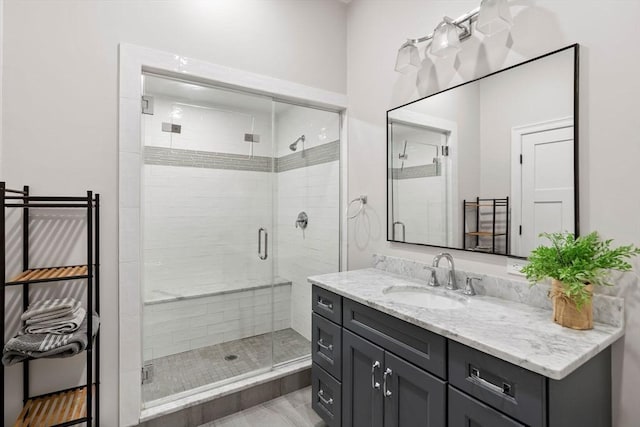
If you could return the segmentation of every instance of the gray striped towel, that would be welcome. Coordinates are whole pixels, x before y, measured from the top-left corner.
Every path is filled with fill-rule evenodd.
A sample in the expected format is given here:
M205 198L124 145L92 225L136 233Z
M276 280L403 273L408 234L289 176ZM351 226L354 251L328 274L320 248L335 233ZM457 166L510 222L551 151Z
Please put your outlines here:
M87 311L81 307L71 314L63 317L58 317L47 320L43 320L35 322L31 321L27 321L24 330L25 333L34 334L43 333L58 334L67 334L77 330L84 320Z
M65 334L29 334L22 332L8 341L4 348L2 359L3 365L8 366L18 363L28 358L56 358L69 357L77 354L86 349L88 344L87 329L87 320L88 316L84 316L85 318L79 329L71 333ZM99 326L99 319L98 315L94 313L92 321L93 337L97 333Z
M73 298L63 298L61 299L53 299L36 301L30 304L28 308L21 316L21 321L30 321L47 320L53 317L63 317L71 314L81 306L80 302Z

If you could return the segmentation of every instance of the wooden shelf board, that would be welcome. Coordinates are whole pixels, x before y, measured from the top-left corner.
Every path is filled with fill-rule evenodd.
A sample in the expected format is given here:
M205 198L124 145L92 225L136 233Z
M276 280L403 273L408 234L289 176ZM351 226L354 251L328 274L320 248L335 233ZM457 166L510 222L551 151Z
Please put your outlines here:
M13 427L49 427L73 421L80 421L86 418L86 387L78 388L54 394L29 399L24 406L18 418Z
M489 237L494 236L503 236L507 234L505 233L495 233L495 234L491 232L466 232L465 234L469 236Z
M68 280L82 278L86 278L88 274L88 269L86 265L79 265L77 266L68 266L47 268L31 269L24 271L13 278L6 284L16 284L38 282Z

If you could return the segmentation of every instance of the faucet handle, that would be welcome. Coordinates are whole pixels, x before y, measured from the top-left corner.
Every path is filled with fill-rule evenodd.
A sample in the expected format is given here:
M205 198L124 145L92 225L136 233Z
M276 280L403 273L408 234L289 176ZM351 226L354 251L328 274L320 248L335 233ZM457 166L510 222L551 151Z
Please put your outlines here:
M475 290L473 286L473 280L483 280L481 279L483 278L479 277L470 276L466 278L466 283L463 292L464 295L472 296L476 294Z
M427 285L434 287L436 287L440 285L437 281L435 271L434 269L428 268L427 271Z

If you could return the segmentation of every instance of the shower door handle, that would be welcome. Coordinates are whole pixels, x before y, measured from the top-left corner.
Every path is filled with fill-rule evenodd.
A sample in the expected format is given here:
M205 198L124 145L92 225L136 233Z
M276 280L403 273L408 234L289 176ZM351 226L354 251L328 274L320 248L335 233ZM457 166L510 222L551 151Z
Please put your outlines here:
M258 254L260 259L262 260L266 260L268 256L268 233L265 229L261 227L258 232ZM265 242L264 247L264 255L262 252L262 234L264 234L264 238Z

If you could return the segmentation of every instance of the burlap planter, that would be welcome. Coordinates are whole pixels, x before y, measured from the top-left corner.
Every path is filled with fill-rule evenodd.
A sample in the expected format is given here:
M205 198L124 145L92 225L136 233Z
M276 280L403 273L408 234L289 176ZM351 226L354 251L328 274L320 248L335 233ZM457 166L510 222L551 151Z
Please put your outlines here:
M552 287L550 294L553 304L553 318L554 322L562 326L574 329L581 330L593 329L593 311L591 299L582 306L581 310L578 310L575 304L564 292L563 283L554 279L552 282ZM593 285L586 285L587 291L592 295L593 289Z

